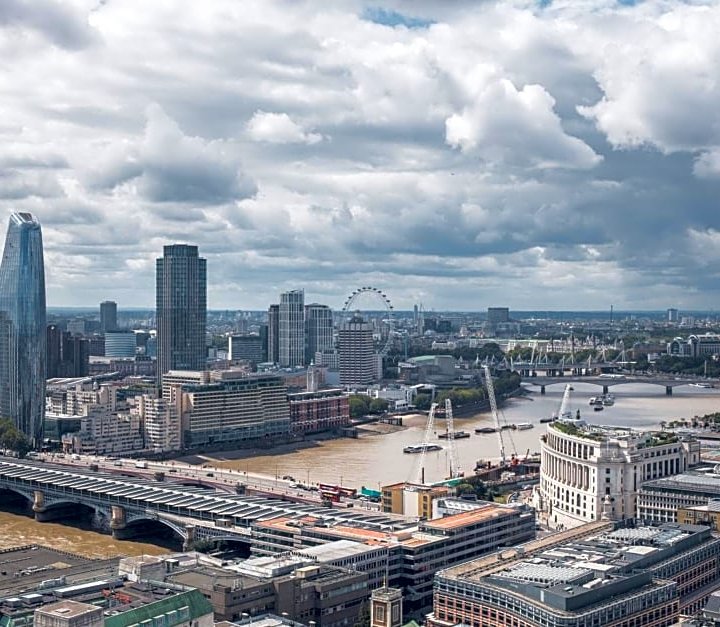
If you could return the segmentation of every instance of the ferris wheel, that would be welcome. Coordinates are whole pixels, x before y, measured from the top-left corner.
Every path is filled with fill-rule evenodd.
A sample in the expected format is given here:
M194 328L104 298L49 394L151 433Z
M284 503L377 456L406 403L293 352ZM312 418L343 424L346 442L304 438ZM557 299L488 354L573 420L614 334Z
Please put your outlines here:
M391 347L392 339L392 332L394 328L394 323L393 316L394 310L391 302L387 295L377 288L369 286L365 286L356 289L346 299L342 309L343 316L343 321L349 320L352 315L359 311L377 311L381 312L384 331L380 333L381 338L378 348L378 354L385 356ZM359 307L361 303L365 306L362 309Z

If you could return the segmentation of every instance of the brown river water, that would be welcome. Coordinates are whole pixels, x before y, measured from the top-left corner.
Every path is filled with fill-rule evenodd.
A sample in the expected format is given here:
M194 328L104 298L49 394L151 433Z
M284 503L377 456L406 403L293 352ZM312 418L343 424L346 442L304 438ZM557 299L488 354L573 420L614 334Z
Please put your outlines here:
M287 474L302 482L322 482L377 489L380 484L418 479L419 455L403 454L403 447L422 442L426 420L422 415L407 419L405 428L382 434L364 436L358 439L341 439L312 442L305 448L242 453L198 460L205 463L281 477ZM659 426L660 422L720 411L720 390L686 387L675 388L673 396L666 397L664 387L642 384L615 385L610 391L616 396L615 405L594 413L588 405L588 398L599 393L599 387L576 383L572 404L573 411L579 407L584 418L590 423L648 428ZM167 550L150 544L114 540L109 536L91 530L53 523L38 523L26 516L4 512L0 503L0 548L31 543L43 544L74 552L100 557L163 552ZM502 408L501 420L510 423L528 422L534 424L531 430L504 432L504 444L507 457L515 450L521 457L539 450L539 437L547 427L538 421L558 410L564 386L548 387L545 397L532 390L527 396L511 400ZM477 460L499 458L499 442L496 434L477 435L473 432L475 427L492 425L490 413L482 413L469 418L456 420L456 429L472 432L471 438L456 440L460 470L471 473ZM426 481L436 481L449 475L449 452L445 449L427 453L424 461ZM436 425L436 434L445 431L444 422ZM433 435L433 440L445 445Z

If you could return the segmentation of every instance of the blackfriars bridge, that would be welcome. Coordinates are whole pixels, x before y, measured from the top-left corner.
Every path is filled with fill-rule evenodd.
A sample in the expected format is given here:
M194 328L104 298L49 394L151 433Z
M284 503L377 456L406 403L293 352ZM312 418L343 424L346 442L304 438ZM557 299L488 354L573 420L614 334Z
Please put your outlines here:
M197 540L230 540L253 544L253 528L259 522L279 517L300 518L310 516L325 521L329 526L340 523L384 530L406 526L408 522L397 516L354 509L329 508L265 497L230 494L199 488L171 485L164 482L113 476L109 474L80 470L66 470L40 462L0 458L0 504L4 490L24 497L31 504L36 520L40 522L59 520L72 517L80 506L90 509L107 522L113 536L118 539L142 537L151 523L159 523L173 530L183 542L184 549L189 550Z

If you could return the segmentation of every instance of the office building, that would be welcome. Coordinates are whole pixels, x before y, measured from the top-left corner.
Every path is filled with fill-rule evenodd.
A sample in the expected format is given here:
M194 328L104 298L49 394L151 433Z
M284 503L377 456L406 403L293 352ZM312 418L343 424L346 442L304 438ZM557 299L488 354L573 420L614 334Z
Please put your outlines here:
M361 316L356 315L341 325L338 335L338 356L340 375L340 383L344 386L360 386L367 385L378 379L378 356L375 351L374 346L372 325L364 320Z
M407 517L402 525L383 523L379 530L376 524L366 524L361 520L328 522L310 513L300 519L284 516L258 521L253 527L253 553L262 555L288 551L303 552L313 547L319 551L325 543L341 540L364 544L376 550L384 548L388 551L387 560L372 560L364 565L381 566L379 570L367 571L371 581L379 584L384 580L390 585L403 588L408 609L428 608L432 601L433 577L438 570L454 563L459 563L498 549L530 540L535 536L535 515L533 509L523 506L510 506L484 502L470 503L473 508L458 514L411 523ZM393 515L373 512L374 517L388 517ZM356 510L352 516L360 516L362 511ZM350 566L354 557L348 557Z
M101 333L105 333L117 330L117 304L113 301L105 301L100 303L100 329Z
M23 432L33 444L38 445L42 442L46 371L46 315L45 282L41 226L35 217L28 213L13 213L10 217L0 271L0 415L11 419L19 430Z
M333 316L332 311L329 306L314 303L305 306L305 326L306 350L305 363L309 364L313 363L316 352L332 351L334 349L333 330Z
M714 537L707 527L672 524L653 526L631 524L627 527L605 523L591 523L567 533L552 536L441 571L436 575L433 612L428 618L428 626L439 627L460 624L480 624L496 627L503 625L521 625L525 627L571 627L651 625L658 626L674 625L681 614L697 611L720 582L720 539Z
M266 335L267 357L267 361L273 363L279 363L279 305L273 303L268 310L268 322Z
M436 486L403 482L381 487L382 498L381 507L383 512L414 516L426 519L433 519L434 502L449 496L451 492L450 488L443 486Z
M682 438L667 432L637 432L627 428L600 427L586 424L583 420L559 420L548 425L547 431L541 438L541 478L536 507L546 513L548 525L554 528L569 528L604 518L615 520L633 518L639 515L637 508L638 493L645 482L681 473L700 462L700 442L691 438Z
M492 325L507 323L510 321L509 308L505 307L488 307L487 312L487 322Z
M255 365L266 361L266 343L260 335L233 335L228 337L228 360L235 361L243 360L248 361Z
M87 376L89 371L89 342L84 338L78 337L63 331L56 325L48 325L46 337L46 379L66 378Z
M711 500L720 498L720 475L715 472L713 467L702 467L675 475L645 482L641 487L638 494L637 517L643 520L661 522L678 520L678 509L707 506Z
M137 347L136 337L134 332L130 331L110 331L105 333L105 347L104 356L110 358L129 358L135 356Z
M292 367L305 365L305 336L304 313L304 292L300 290L293 290L281 294L278 315L278 323L279 357L278 362L281 367Z
M289 403L287 397L287 390L282 378L274 375L247 375L241 372L229 371L218 371L213 373L170 372L163 382L163 396L168 403L173 404L180 419L183 448L191 448L211 444L236 443L260 440L267 442L288 437L290 433ZM199 382L182 382L199 376L208 374Z
M667 322L672 323L677 323L679 319L679 314L678 309L674 308L668 308L667 311Z
M198 257L198 246L176 244L164 246L164 256L156 260L156 309L158 350L157 365L158 381L161 386L163 374L171 370L204 370L206 363L206 290L207 286L206 269L206 259Z
M305 557L294 555L250 559L222 567L203 564L188 568L180 568L166 576L168 581L199 590L211 603L217 620L239 620L244 615L255 615L271 612L282 615L304 624L314 624L320 627L344 627L356 624L363 605L369 595L367 574L325 564L319 564Z

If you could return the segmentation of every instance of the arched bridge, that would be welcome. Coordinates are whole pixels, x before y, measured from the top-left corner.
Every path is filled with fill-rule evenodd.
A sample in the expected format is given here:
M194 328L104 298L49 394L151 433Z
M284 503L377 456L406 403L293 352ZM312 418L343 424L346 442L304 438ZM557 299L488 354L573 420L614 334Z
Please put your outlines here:
M642 383L663 386L667 395L672 395L673 388L686 385L701 385L706 388L714 386L705 378L675 378L664 376L604 375L580 375L571 373L560 376L556 374L548 376L524 376L522 382L540 387L541 394L544 394L547 386L557 384L586 383L601 386L604 394L608 392L609 388L617 385Z
M230 494L142 479L121 478L108 474L82 470L68 470L34 461L0 458L0 491L10 491L28 500L38 521L60 520L69 516L81 506L93 509L99 518L105 520L114 537L121 539L142 536L149 521L160 523L173 530L184 542L185 548L190 548L196 539L226 539L243 541L252 544L254 524L277 517L299 518L311 516L324 520L329 524L358 522L367 527L379 529L399 522L392 515L376 514L370 516L354 509L331 509L312 505L288 502L272 498Z

